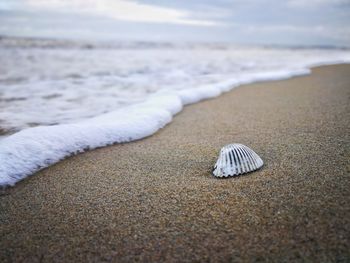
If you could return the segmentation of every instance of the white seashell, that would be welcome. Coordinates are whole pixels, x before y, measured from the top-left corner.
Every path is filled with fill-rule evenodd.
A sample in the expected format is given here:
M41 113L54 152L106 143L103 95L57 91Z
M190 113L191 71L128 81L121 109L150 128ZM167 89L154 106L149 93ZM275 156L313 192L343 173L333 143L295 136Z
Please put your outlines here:
M263 163L262 159L252 150L248 147L244 145L240 144L231 144L224 146L221 150L219 157L214 167L213 171L213 175L217 177L225 177L234 176L254 171L262 167Z

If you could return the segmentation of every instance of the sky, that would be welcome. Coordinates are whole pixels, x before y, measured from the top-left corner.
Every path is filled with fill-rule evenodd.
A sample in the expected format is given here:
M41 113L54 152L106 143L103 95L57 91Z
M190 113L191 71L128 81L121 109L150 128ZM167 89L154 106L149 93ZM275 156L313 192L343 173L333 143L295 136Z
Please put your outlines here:
M229 42L242 44L312 45L329 45L350 46L350 0L54 0L0 0L0 35L70 39L121 40L193 42Z

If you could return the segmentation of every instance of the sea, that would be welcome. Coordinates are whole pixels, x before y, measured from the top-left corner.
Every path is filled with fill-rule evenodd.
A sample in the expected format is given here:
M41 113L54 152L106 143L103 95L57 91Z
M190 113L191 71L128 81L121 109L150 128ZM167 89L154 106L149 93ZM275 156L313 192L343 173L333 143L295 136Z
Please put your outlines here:
M116 143L127 142L147 137L171 122L174 115L181 111L184 106L221 95L241 85L261 81L279 80L310 73L310 68L316 66L350 62L350 49L345 47L299 47L243 45L220 43L175 43L134 41L130 42L102 42L0 37L0 185L12 185L29 175L66 157L83 151Z

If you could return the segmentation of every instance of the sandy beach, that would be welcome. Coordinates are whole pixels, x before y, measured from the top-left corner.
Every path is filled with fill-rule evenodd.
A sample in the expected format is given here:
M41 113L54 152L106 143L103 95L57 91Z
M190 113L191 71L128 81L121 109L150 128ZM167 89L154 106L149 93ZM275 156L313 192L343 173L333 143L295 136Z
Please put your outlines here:
M174 118L173 122L151 137L135 142L98 149L69 158L38 173L0 192L0 262L215 262L267 262L350 262L350 65L335 65L315 68L312 74L281 81L259 83L240 87L218 98L188 106ZM235 142L245 144L257 152L266 163L260 171L229 179L215 179L210 173L222 146Z

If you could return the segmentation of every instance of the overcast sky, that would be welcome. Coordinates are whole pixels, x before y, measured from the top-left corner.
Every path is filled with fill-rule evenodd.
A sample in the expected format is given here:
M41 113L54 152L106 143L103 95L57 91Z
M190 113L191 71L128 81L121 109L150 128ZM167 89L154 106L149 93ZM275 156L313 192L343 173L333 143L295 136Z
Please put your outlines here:
M258 44L319 45L350 45L350 0L201 0L64 0L0 0L0 35L40 37L71 38L106 40L139 40L226 42Z

